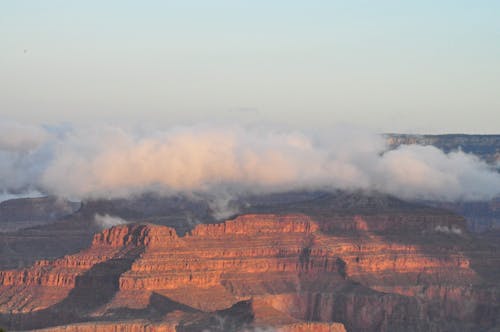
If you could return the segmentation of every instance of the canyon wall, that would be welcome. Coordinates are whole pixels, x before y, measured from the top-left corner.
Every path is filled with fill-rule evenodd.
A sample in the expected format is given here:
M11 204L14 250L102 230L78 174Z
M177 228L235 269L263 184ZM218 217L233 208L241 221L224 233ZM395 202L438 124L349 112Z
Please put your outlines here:
M345 327L349 331L475 331L479 328L493 328L500 320L498 273L499 257L494 247L481 243L465 230L464 219L449 214L420 216L408 215L407 225L402 214L380 218L375 215L355 215L336 222L335 228L325 219L317 220L303 214L247 214L222 223L198 225L184 236L178 236L174 228L150 224L131 224L116 226L96 234L89 249L51 261L40 261L28 269L0 271L0 324L13 329L29 329L63 325L59 331L91 331L128 329L140 331L153 331L175 327L179 331L188 331L206 325L218 330L222 321L233 330L272 327L284 331L305 331L312 328L319 331L339 331ZM132 319L155 322L161 325L141 325Z

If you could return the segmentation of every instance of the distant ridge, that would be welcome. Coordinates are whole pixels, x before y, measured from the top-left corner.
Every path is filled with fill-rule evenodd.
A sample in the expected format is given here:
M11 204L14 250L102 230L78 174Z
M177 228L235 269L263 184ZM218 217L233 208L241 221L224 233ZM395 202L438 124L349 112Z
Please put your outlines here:
M460 149L464 152L474 154L489 163L494 163L500 161L500 134L441 134L437 135L419 134L403 134L387 133L383 135L386 139L391 149L394 149L401 145L432 145L447 153Z

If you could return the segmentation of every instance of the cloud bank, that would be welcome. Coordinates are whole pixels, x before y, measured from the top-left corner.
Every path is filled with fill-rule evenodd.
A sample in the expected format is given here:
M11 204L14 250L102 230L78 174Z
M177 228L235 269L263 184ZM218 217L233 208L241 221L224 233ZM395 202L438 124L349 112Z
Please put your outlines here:
M82 199L91 198L115 198L150 192L165 194L182 193L220 193L224 195L244 193L274 192L305 189L310 190L359 189L376 190L408 199L461 200L488 199L500 192L500 174L475 156L458 151L447 154L431 146L402 146L388 152L384 137L359 130L338 128L329 133L309 134L272 128L251 128L225 125L199 125L173 128L161 131L137 132L110 126L65 129L61 134L39 127L4 122L0 128L0 192L13 193L34 190L65 197Z

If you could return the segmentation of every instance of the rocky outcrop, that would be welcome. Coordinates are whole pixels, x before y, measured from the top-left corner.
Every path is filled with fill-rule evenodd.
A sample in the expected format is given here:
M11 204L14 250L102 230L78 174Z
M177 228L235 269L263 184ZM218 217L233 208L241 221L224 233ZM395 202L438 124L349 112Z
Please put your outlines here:
M142 248L146 245L147 237L150 227L142 225L128 225L121 227L115 227L104 231L95 235L90 248L74 255L69 255L53 261L44 260L38 261L30 268L19 270L14 270L0 271L0 285L5 286L42 286L64 288L74 288L78 277L100 263L113 259L135 257Z
M252 236L264 233L279 233L283 234L294 233L302 233L306 234L314 232L318 230L318 226L311 218L304 215L286 215L282 216L270 215L244 215L232 220L215 224L207 224L199 225L191 231L191 236L196 237L220 237L238 235Z
M481 245L466 231L463 219L448 214L412 215L408 219L409 232L404 226L404 214L399 213L380 218L375 215L344 215L344 220L332 222L327 218L317 221L304 214L248 214L219 224L199 225L184 236L179 236L173 228L150 224L130 224L113 227L95 235L89 249L51 261L39 261L29 269L0 271L0 321L12 328L35 328L66 324L60 331L100 331L104 329L139 331L153 331L175 327L179 331L199 331L204 325L215 331L273 327L281 331L342 331L343 324L348 331L438 331L455 330L472 331L495 326L500 316L499 286L495 278L499 257L491 248ZM460 231L443 232L444 227Z
M88 247L91 243L94 233L103 230L103 225L95 218L96 214L103 216L108 215L121 218L131 222L149 222L175 228L178 234L183 234L199 223L214 222L208 203L200 198L177 196L161 196L153 194L146 194L126 199L98 200L91 200L76 204L74 208L81 207L73 213L61 210L59 203L64 201L49 197L37 198L25 198L8 201L0 203L0 270L30 266L37 260L58 258L62 256L75 253ZM39 219L26 221L24 217L34 216ZM54 216L46 220L47 215Z

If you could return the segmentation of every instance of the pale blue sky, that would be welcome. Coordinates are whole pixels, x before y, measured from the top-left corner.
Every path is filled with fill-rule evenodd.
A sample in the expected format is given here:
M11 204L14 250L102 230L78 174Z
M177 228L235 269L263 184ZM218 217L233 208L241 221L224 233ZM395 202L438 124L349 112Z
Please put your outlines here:
M255 1L189 1L48 1L2 0L0 4L0 117L18 121L40 123L80 122L143 123L160 125L216 120L275 123L301 128L324 128L341 123L363 126L379 131L500 133L500 1Z

